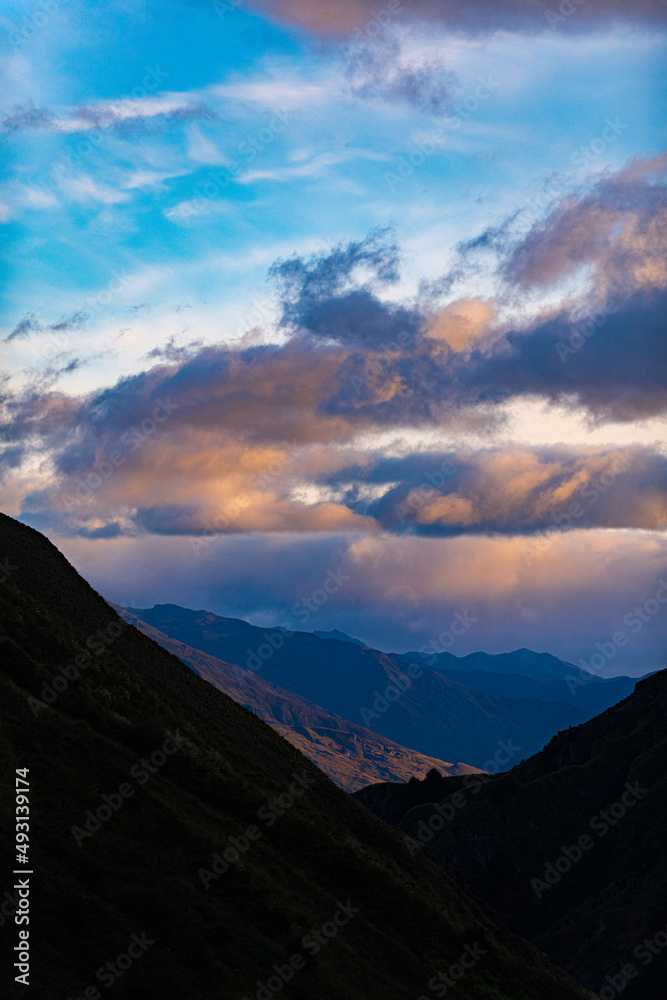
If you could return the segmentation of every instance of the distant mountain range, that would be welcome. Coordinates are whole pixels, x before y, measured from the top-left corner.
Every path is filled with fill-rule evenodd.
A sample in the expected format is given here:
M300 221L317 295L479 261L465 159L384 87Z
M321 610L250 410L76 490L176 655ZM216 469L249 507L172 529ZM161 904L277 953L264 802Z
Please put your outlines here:
M151 639L178 657L200 676L253 712L295 746L341 787L350 792L377 781L407 781L412 775L424 775L434 766L443 774L462 774L476 772L476 768L460 763L452 764L401 746L364 728L328 712L298 695L275 686L257 674L243 670L169 636L143 621L132 612L112 604L117 613Z
M428 663L443 676L481 691L503 698L566 702L573 705L588 718L600 713L631 693L640 677L621 676L613 678L602 678L582 668L561 660L549 653L537 653L525 648L505 654L472 653L461 658L445 652L429 657ZM419 653L397 654L398 658L411 663Z
M398 826L416 850L421 848L442 870L454 875L506 920L599 995L610 998L622 994L623 1000L664 1000L667 967L667 669L639 682L633 695L582 726L557 734L541 752L504 774L471 785L470 779L432 775L400 785L379 784L358 792L357 797L382 818Z
M242 669L286 691L292 692L325 711L428 757L459 762L490 771L508 767L541 749L557 731L579 724L633 689L635 679L601 680L549 655L522 650L501 657L481 653L462 658L441 653L430 666L420 654L391 655L369 648L347 636L343 639L312 633L260 628L244 621L168 604L146 609L126 609L165 636ZM452 663L457 665L458 677L448 676ZM577 685L572 693L566 678L572 677ZM585 697L593 688L597 695Z
M111 985L126 1000L222 1000L279 995L292 1000L412 1000L419 995L441 995L446 976L465 976L455 993L464 1000L583 1000L589 994L523 939L505 928L456 882L338 787L274 730L117 615L41 533L0 514L0 551L6 568L0 588L0 744L4 765L0 772L0 836L6 845L16 841L15 768L27 769L30 785L30 987L19 986L3 966L2 997L38 1000L99 995L93 984ZM2 944L9 956L19 935L10 918L21 904L9 877L2 905ZM449 781L476 780L477 775L460 775Z

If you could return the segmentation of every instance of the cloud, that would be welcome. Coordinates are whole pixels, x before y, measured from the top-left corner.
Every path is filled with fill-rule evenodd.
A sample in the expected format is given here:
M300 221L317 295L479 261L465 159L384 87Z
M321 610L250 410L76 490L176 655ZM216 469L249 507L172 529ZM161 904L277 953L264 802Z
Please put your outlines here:
M452 110L454 93L458 82L455 74L445 69L441 60L421 55L411 59L405 54L397 37L385 31L370 42L348 46L346 73L350 94L356 99L368 101L402 102L423 113L434 115L442 115Z
M104 596L121 604L142 607L171 602L246 619L268 628L293 619L292 608L322 585L329 569L347 576L338 592L303 627L307 629L339 628L385 650L413 650L441 635L457 612L467 613L476 620L452 652L461 655L480 649L503 653L523 646L553 653L573 663L596 652L595 642L607 642L619 629L628 632L628 645L619 649L609 670L635 674L664 666L664 618L655 617L638 632L629 630L623 618L654 595L667 571L667 548L661 536L576 531L558 534L529 561L525 557L526 538L464 536L456 538L438 538L327 534L304 537L218 534L194 553L191 538L143 535L107 540L59 537L58 544L75 566Z
M664 413L667 408L667 343L665 326L667 291L634 293L627 298L610 298L601 308L594 304L585 314L580 307L561 310L527 330L514 329L498 340L488 354L476 350L468 362L458 367L456 384L461 402L498 404L516 396L537 396L552 402L583 407L595 421L632 421Z
M280 295L281 312L275 343L202 344L200 338L181 348L171 340L149 355L159 363L81 399L35 389L22 396L6 395L2 439L9 448L22 442L52 466L52 486L30 497L26 511L38 517L51 507L59 511L61 530L98 530L105 523L120 523L124 532L197 533L219 520L231 522L220 530L269 532L410 531L426 534L496 533L517 534L544 531L596 477L609 476L613 453L512 448L458 455L456 476L420 501L408 464L394 464L384 480L376 472L384 464L369 451L346 483L341 469L350 463L344 454L368 434L445 431L451 433L499 429L511 402L536 399L581 410L591 421L636 421L667 410L666 290L655 275L644 281L640 262L659 245L660 233L649 211L658 174L658 164L635 161L615 176L604 177L578 199L587 231L589 214L625 211L633 236L625 240L619 219L604 239L587 243L580 256L600 275L614 274L620 245L632 244L637 277L629 290L598 304L599 281L565 306L512 322L500 316L501 301L471 295L439 306L432 293L401 301L397 294L401 254L390 231L384 229L311 256L277 260L270 272ZM665 474L659 457L638 454L613 491L584 508L573 527L651 529L663 525ZM535 259L551 259L547 233L561 233L560 248L573 238L575 205L557 206L541 226L542 245L534 234ZM520 288L521 277L516 241L505 250L507 280ZM16 339L42 329L34 315L27 315L9 336ZM263 489L249 480L277 463L280 470ZM53 332L79 320L72 316L50 326ZM395 509L404 504L409 513L401 520ZM228 505L240 508L230 520Z
M12 112L4 116L0 124L0 129L7 132L27 130L36 130L53 129L55 125L55 119L52 113L43 107L36 107L31 100L24 104L15 106Z
M570 196L563 198L545 219L533 226L526 236L512 248L502 265L501 272L508 281L522 288L549 286L586 268L591 272L594 289L602 297L621 285L626 288L647 289L667 287L667 157L667 153L651 159L634 159L616 174L603 176L591 189L580 197Z
M556 28L567 22L568 31L591 30L617 22L636 22L662 27L667 23L667 11L661 0L577 0L566 14L559 13L559 5L550 0L472 0L415 0L409 3L391 1L379 8L376 0L339 0L334 5L327 0L253 0L253 6L279 20L301 26L324 36L335 37L359 30L361 37L369 37L392 18L431 21L472 36L485 35L498 31L535 33Z
M558 532L575 528L618 528L659 530L667 526L667 458L650 449L634 446L626 449L532 448L503 446L474 452L425 453L399 458L367 456L363 464L340 468L317 479L326 484L354 510L374 517L385 530L433 535L487 534L526 535ZM377 488L369 501L366 490L369 486Z
M187 94L164 93L139 97L128 97L97 102L93 104L81 105L72 109L66 114L57 115L45 108L35 107L31 102L16 106L0 123L0 129L7 131L37 130L57 132L65 134L127 126L149 119L160 119L167 123L189 122L216 119L216 114L202 100L194 100Z
M400 253L388 230L376 229L363 240L351 242L313 256L308 262L296 256L275 263L269 271L280 286L283 311L281 325L296 334L304 334L320 342L335 342L348 345L380 346L388 343L404 330L414 336L422 321L419 313L409 308L380 301L377 292L396 283L399 278Z
M31 312L24 316L5 339L6 342L19 338L27 337L32 333L42 329L35 314Z
M78 330L85 321L87 315L80 310L54 323L44 326L34 312L27 313L5 339L5 342L27 337L34 333L41 333L48 330L56 334L62 334L71 330Z

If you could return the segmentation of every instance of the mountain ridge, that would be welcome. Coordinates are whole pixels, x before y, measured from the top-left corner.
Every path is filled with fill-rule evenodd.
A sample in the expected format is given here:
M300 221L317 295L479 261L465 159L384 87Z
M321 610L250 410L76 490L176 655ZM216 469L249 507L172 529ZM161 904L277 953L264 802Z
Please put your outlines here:
M460 762L454 764L418 753L330 713L293 693L275 686L252 673L227 663L169 637L146 623L129 611L109 602L116 612L154 641L178 657L202 677L256 714L299 749L346 791L354 791L363 786L381 780L406 780L416 773L426 773L431 767L448 774L475 773L478 769Z
M542 747L558 729L584 721L586 714L575 705L558 702L501 698L459 684L421 662L410 665L383 652L297 631L289 634L253 626L240 619L223 618L212 613L185 609L171 603L147 609L128 609L144 621L172 638L244 668L251 667L273 684L293 692L336 715L428 756L459 761L485 770L493 762L501 743L512 743L524 757Z

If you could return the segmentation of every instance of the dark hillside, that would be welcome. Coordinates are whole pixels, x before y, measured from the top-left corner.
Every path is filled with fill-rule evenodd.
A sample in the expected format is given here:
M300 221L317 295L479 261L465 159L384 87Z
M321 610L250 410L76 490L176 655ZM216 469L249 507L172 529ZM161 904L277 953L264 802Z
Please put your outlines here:
M3 787L1 818L6 890L12 887L15 768L30 768L31 986L15 986L7 972L18 929L11 919L11 905L4 907L0 939L4 954L2 996L51 999L94 995L113 985L115 998L217 1000L268 995L261 985L271 976L285 1000L413 1000L469 948L485 951L451 995L467 1000L575 1000L579 989L524 943L499 931L452 880L419 854L412 857L399 836L338 788L266 724L201 679L176 658L119 619L43 535L1 515L0 552L7 572L0 588L2 643L0 751ZM225 853L227 869L212 879L214 852Z

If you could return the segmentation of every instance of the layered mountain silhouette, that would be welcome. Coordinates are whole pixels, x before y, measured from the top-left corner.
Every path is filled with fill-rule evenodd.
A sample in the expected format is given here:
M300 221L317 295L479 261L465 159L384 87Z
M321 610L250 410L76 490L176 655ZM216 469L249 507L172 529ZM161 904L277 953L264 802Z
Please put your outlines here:
M589 719L632 693L638 678L625 676L602 678L581 666L575 666L547 653L538 653L528 649L520 649L508 654L492 654L477 652L460 658L446 651L428 656L429 664L447 678L496 696L513 699L532 699L571 703ZM397 654L399 659L412 663L419 653Z
M405 781L414 775L424 775L434 767L444 774L465 774L479 770L462 763L452 764L401 746L371 731L330 713L295 694L270 684L258 675L227 663L168 636L144 622L130 611L111 604L118 614L164 648L178 657L200 676L252 711L294 745L340 786L348 791L354 791L368 784L380 781Z
M400 658L345 640L324 638L313 633L260 628L238 619L222 617L205 611L192 611L169 603L148 609L126 609L168 637L255 674L272 684L295 693L329 712L427 756L462 762L480 769L497 769L499 757L505 767L541 749L557 730L585 721L590 715L577 705L565 702L567 686L562 678L576 669L551 656L547 658L559 666L564 696L563 701L499 697L450 679L417 654L411 659Z
M667 973L667 670L640 681L630 697L583 725L560 733L539 753L502 775L479 778L440 777L434 771L423 780L401 785L379 784L356 793L381 818L396 824L416 849L421 848L441 869L462 879L469 889L493 906L496 912L602 997L632 1000L664 1000Z
M282 995L290 1000L413 1000L456 968L456 996L468 1000L571 1000L584 995L579 987L521 939L502 930L455 882L332 782L274 730L119 617L42 534L0 514L2 657L0 675L3 844L12 845L15 837L14 769L30 769L31 988L4 981L2 996L29 996L43 1000L91 995L95 986L114 987L114 997L204 1000ZM19 905L9 882L3 904L0 943L9 959L16 939L11 908Z

